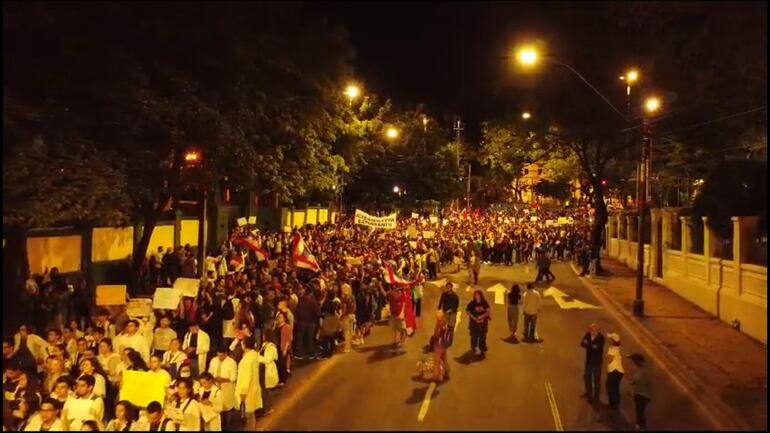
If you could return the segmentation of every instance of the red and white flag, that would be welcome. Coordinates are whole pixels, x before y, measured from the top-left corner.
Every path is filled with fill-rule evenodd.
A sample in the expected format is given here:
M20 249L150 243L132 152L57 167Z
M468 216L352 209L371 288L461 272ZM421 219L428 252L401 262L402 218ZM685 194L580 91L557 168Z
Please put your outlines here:
M385 271L385 278L388 283L392 285L401 286L411 286L417 283L413 281L406 280L397 274L393 268L392 263L387 263Z
M297 267L310 270L314 272L320 272L320 267L316 259L307 247L302 237L298 232L294 236L292 248L292 258L294 263Z
M260 244L257 240L250 236L248 237L244 237L236 238L233 242L234 245L241 246L245 247L254 252L259 262L269 260L270 255L267 251L260 248Z

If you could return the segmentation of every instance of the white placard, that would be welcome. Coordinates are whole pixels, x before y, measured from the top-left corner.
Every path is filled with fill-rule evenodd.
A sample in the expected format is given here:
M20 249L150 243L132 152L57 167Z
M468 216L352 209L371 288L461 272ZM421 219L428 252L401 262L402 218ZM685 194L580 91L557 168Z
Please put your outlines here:
M200 280L191 278L177 278L174 283L173 288L179 290L184 297L197 297L199 291L200 285Z
M240 218L239 218L236 220L239 227L243 226L247 224L247 219L244 217Z
M377 217L366 213L356 208L354 222L359 225L363 225L368 227L384 229L396 229L396 218L397 214L393 213L384 217Z
M156 289L153 297L152 308L157 309L175 310L179 305L182 295L181 291L179 289L171 288L164 288L160 287Z

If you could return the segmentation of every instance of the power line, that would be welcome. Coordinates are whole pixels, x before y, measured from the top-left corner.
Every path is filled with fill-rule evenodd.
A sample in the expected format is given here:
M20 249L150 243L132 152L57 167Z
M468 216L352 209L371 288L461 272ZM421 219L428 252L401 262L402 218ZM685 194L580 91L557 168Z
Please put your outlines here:
M696 124L675 130L666 132L659 135L661 137L672 134L688 130L693 129L713 123L732 118L754 113L755 112L766 110L767 106L761 106L752 109L728 115ZM644 125L641 124L620 130L620 132L626 132L641 128ZM650 123L654 123L658 122L663 119L658 118L651 121Z

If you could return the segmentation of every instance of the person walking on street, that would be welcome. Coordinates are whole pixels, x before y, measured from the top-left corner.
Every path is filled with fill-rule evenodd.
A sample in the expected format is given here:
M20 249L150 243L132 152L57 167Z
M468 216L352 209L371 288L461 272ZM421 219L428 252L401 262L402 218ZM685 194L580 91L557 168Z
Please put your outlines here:
M584 374L585 392L581 397L586 398L591 402L598 402L600 394L600 386L602 363L602 356L604 348L604 336L599 332L596 324L593 323L589 325L589 329L581 341L580 345L586 350L586 356Z
M512 343L517 344L519 343L516 334L518 328L519 314L519 306L521 299L521 294L519 284L514 284L507 294L506 299L508 305L507 314L508 323L511 334L509 339Z
M645 366L645 358L640 354L636 353L628 356L631 360L633 365L633 374L631 378L635 408L636 422L635 429L642 431L647 431L646 408L650 400L650 388L648 372Z
M481 261L475 251L472 251L470 256L469 263L469 269L473 283L474 285L478 285L478 281L481 265Z
M485 300L481 290L474 291L472 302L467 305L466 310L469 320L469 327L471 342L471 350L477 353L482 359L485 358L485 352L488 350L486 342L486 336L488 329L488 323L491 319L489 303Z
M620 386L624 373L621 350L620 351L621 340L620 335L616 333L610 333L607 336L610 341L610 346L607 351L606 355L608 364L607 371L607 381L606 385L607 389L608 403L610 409L617 411L620 405Z
M530 342L541 341L535 339L536 333L536 323L541 301L541 294L535 290L532 283L527 283L527 289L523 297L524 330L524 341Z
M445 287L444 291L441 295L438 306L438 310L443 311L450 327L454 330L456 323L457 314L459 307L459 297L456 292L454 292L452 283L448 282Z
M447 349L451 346L453 338L453 328L450 327L442 310L436 311L436 323L434 333L432 340L432 346L434 357L434 370L433 379L438 382L449 380L450 369L447 359Z

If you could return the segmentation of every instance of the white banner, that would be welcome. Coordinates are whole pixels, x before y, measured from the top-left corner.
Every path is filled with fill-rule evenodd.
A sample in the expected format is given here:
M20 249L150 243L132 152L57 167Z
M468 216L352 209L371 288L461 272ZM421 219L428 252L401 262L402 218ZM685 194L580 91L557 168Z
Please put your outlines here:
M396 212L384 217L378 217L370 215L360 210L356 209L354 222L357 224L369 227L383 229L396 229Z

